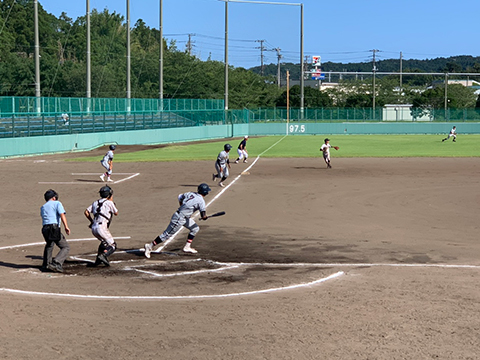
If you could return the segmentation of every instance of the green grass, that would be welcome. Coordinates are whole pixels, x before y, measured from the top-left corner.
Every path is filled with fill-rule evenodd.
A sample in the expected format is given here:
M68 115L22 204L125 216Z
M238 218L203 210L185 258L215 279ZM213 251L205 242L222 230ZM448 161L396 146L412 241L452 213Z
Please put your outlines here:
M462 135L457 138L457 142L442 142L443 135L326 135L318 136L301 135L297 136L273 136L250 138L247 143L247 149L251 158L262 154L261 157L293 158L298 157L320 157L319 147L323 144L323 139L328 136L331 140L329 144L341 147L339 151L331 150L332 156L339 157L480 157L480 135ZM115 155L115 162L138 162L171 161L213 160L223 148L224 143L230 143L233 147L231 154L232 160L237 157L236 149L241 138L184 145L177 144L155 149L128 153L122 153L121 144ZM71 158L70 161L98 161L98 157Z

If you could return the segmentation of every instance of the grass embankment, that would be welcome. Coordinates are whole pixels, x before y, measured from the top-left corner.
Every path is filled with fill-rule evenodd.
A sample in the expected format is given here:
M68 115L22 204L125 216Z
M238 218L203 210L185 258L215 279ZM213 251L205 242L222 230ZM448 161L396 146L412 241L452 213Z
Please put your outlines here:
M340 157L480 157L480 135L460 135L454 144L451 139L442 143L443 135L325 135L317 136L301 135L285 137L281 136L253 137L247 141L247 150L250 157L255 157L262 153L261 157L279 157L284 158L307 157L317 157L321 156L319 149L325 137L331 138L330 144L341 147L339 151L331 150L332 156ZM137 162L210 160L214 159L226 143L230 143L233 147L230 157L234 160L237 156L236 149L242 138L234 138L206 143L190 144L186 145L176 144L160 148L127 153L123 153L121 144L115 154L115 162ZM70 158L71 161L98 161L98 157Z

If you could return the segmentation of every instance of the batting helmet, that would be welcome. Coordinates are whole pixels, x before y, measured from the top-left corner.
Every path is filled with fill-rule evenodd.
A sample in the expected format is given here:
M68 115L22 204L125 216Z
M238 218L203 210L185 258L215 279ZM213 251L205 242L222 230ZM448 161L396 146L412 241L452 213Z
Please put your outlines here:
M197 192L200 194L205 196L206 195L211 191L210 187L205 183L199 184Z
M102 199L103 198L107 198L112 195L113 195L113 189L112 189L108 186L104 186L100 189L99 193Z
M51 189L50 189L45 192L44 197L45 201L48 201L54 197L58 200L59 197L57 192L55 190Z
M229 151L233 148L232 147L230 144L225 144L224 146L224 150L228 152Z
M116 147L115 145L111 145L110 144L109 149L113 151L114 149L115 151Z

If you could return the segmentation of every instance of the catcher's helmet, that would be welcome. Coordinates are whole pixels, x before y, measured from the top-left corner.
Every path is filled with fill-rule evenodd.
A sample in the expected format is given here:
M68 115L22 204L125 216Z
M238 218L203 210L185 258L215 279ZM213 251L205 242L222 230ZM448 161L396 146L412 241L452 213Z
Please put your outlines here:
M211 191L210 187L205 183L199 184L197 192L200 194L205 196L206 195Z
M100 189L99 193L102 199L103 198L107 198L112 195L113 195L113 189L112 189L108 186L104 186Z
M59 197L57 192L55 190L51 189L50 189L45 192L44 197L45 201L48 201L54 197L58 200Z
M226 151L230 151L232 148L233 147L229 144L225 144L224 146L224 150Z
M109 149L113 151L114 150L116 149L116 145L111 145L110 144Z

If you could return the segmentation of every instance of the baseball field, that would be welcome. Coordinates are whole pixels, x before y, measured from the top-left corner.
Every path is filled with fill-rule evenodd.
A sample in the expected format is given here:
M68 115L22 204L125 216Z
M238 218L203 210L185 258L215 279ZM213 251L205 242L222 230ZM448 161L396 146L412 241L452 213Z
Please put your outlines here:
M111 267L91 267L99 241L94 239L82 211L98 198L98 191L104 184L99 177L103 170L99 162L107 150L107 146L85 153L72 153L0 160L2 191L0 254L0 358L11 359L356 359L478 359L480 319L480 243L478 239L478 219L480 160L479 135L458 136L457 142L441 142L442 135L378 136L329 136L331 145L339 146L339 151L331 150L333 169L327 169L318 150L325 136L252 137L247 142L248 163L233 164L224 189L211 180L216 156L226 142L233 144L230 158L234 161L239 138L188 144L116 147L111 184L119 213L110 228L119 248L110 258ZM225 210L226 215L198 222L200 230L193 243L199 254L183 254L186 232L182 231L149 259L144 258L143 246L163 231L178 206L177 194L193 190L204 181L213 189L206 198L207 214ZM50 188L56 189L68 214L70 251L63 274L41 271L43 247L39 209L43 204L43 193Z

